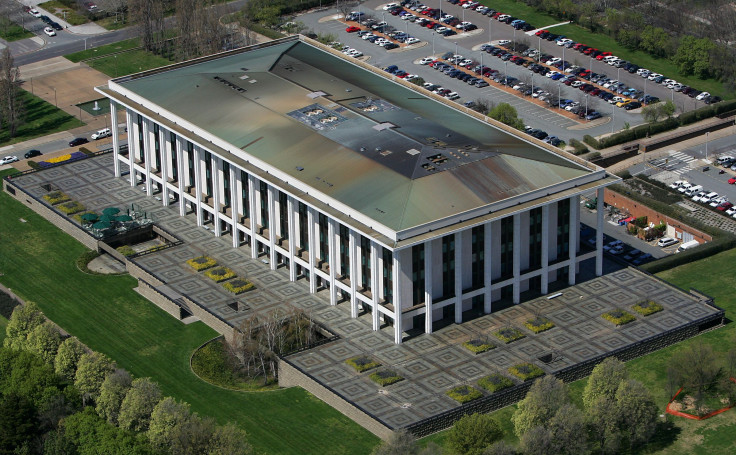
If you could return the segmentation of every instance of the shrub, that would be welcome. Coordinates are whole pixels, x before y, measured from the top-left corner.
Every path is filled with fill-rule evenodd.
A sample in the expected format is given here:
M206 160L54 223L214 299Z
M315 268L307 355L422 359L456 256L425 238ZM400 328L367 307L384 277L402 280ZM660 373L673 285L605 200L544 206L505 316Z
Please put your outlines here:
M507 327L494 332L494 335L502 341L507 344L519 339L526 337L521 331L515 328L511 327Z
M631 322L636 319L633 315L621 309L615 309L603 314L602 313L602 317L618 326L626 324Z
M229 291L237 295L251 290L255 288L254 284L247 280L242 278L236 278L223 284L223 287Z
M56 208L65 214L70 215L81 212L86 210L86 207L80 203L76 201L71 201L56 205Z
M224 267L216 267L208 269L204 272L205 276L217 282L225 281L226 280L232 278L236 276L235 272L228 268Z
M515 384L508 378L498 373L495 373L488 376L486 376L478 380L478 385L491 393L495 393L496 392L513 386Z
M601 144L598 140L591 136L587 134L583 136L583 142L587 144L596 149L600 149L602 148Z
M637 303L632 307L634 311L644 316L647 316L658 312L663 310L663 307L659 304L651 300L644 300Z
M390 385L403 380L404 378L396 373L395 371L389 370L384 370L373 373L369 376L371 380L382 386Z
M590 153L586 158L587 160L592 161L597 159L601 157L601 153L599 152L592 152L594 153Z
M535 333L539 333L550 329L556 326L554 323L548 319L544 317L536 317L536 318L526 321L525 324L526 327L531 330Z
M28 160L27 163L30 168L36 170L42 169L42 167L36 162L32 160Z
M77 266L82 272L95 274L97 273L92 271L88 268L88 264L94 259L101 255L99 252L92 250L88 250L83 253L77 258L76 263Z
M576 155L581 155L587 153L591 152L590 151L583 143L578 140L574 138L570 140L570 146L574 147L574 152L572 152Z
M72 200L68 195L60 191L53 191L43 196L43 199L50 203L51 205L55 205Z
M115 249L124 256L128 257L133 255L137 253L136 252L131 246L127 245L123 245Z
M472 339L462 344L465 348L477 354L491 350L497 347L492 343L485 341L477 339Z
M80 146L79 151L85 154L86 155L90 156L94 156L94 152L91 151L85 147L81 147Z
M508 369L509 372L515 376L525 381L544 375L544 371L540 368L530 363L522 363L513 366Z
M466 403L482 397L482 393L478 390L472 386L462 385L449 390L446 393L449 397L461 403Z
M217 263L215 260L207 256L199 256L201 257L194 258L186 261L188 265L189 265L198 271L204 270L215 266Z
M363 372L378 367L382 364L367 356L358 356L349 359L344 362L353 367L357 372Z

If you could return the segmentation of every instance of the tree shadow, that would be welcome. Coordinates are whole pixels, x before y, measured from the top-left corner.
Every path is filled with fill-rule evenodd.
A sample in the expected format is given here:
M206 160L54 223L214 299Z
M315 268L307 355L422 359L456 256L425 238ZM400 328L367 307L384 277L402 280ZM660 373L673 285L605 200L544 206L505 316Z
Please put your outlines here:
M653 435L647 444L633 449L631 453L635 455L645 454L658 452L672 445L679 437L682 431L680 427L676 426L674 421L669 419L673 417L668 415L666 421L659 422Z

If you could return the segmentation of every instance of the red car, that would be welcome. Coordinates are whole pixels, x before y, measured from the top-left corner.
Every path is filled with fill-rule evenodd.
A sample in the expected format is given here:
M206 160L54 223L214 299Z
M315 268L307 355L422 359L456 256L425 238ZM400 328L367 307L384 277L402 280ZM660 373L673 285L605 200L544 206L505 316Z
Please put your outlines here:
M613 54L610 52L603 52L601 53L595 57L597 61L598 59L599 61L608 56L610 56Z
M356 32L361 30L359 27L355 26L350 26L346 28L346 32L351 33Z
M536 32L535 35L538 36L545 32L550 32L547 30L540 30Z
M736 184L736 176L733 177L728 180L729 185L730 184Z
M729 202L723 202L716 207L717 210L721 211L725 211L733 207L734 205L733 203Z

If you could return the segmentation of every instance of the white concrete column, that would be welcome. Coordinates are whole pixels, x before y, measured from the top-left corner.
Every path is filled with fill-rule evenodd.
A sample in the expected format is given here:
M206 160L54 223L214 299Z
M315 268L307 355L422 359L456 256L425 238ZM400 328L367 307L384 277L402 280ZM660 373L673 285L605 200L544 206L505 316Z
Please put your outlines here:
M256 237L257 233L257 223L256 223L258 211L256 204L255 192L256 180L252 174L248 174L248 188L249 206L250 210L248 215L250 220L251 240L251 256L254 260L258 256L257 239Z
M309 248L308 252L310 281L310 292L314 294L317 290L317 278L315 274L316 250L318 247L315 232L315 225L317 217L314 208L308 207L307 213L308 235L308 242Z
M231 232L233 248L237 248L239 244L238 216L240 209L240 203L241 203L239 195L240 185L241 185L239 172L236 172L235 166L231 164L229 168L230 193L231 207Z
M379 307L379 291L380 287L379 280L379 269L378 265L379 261L379 245L371 240L370 255L371 291L372 299L372 314L373 330L377 331L380 327L378 305Z
M121 177L121 170L119 158L120 158L120 153L119 132L117 116L117 103L111 100L109 104L110 106L111 129L112 135L113 158L114 170L114 177Z
M145 119L143 121L143 146L144 166L146 179L145 183L146 193L148 196L152 196L151 164L151 160L153 155L152 146L150 138L152 134L152 129L151 127L152 121Z
M169 194L168 183L170 171L169 170L170 166L171 144L166 138L168 131L161 127L159 127L159 142L161 151L160 151L162 160L161 167L162 193L161 197L163 206L169 206Z
M432 240L424 241L424 274L425 278L424 287L425 313L425 333L433 333L433 302L432 281L433 273L432 264L433 266L432 257L433 252L432 249Z
M336 223L333 218L328 218L328 243L329 269L330 291L329 289L330 297L330 301L331 305L337 305L337 300L336 272L339 264L336 252L337 251L336 244L338 227L336 229Z
M269 263L271 270L276 270L277 266L275 245L276 233L275 199L275 190L271 185L267 185L267 204L268 214L269 236Z
M492 235L492 226L491 222L487 222L484 226L484 283L485 287L484 296L484 313L489 314L492 312L492 294L491 290L492 284L492 271L493 259L492 252L493 254L492 243L493 242Z
M201 155L201 151L199 147L195 145L193 148L193 163L195 170L195 187L196 209L197 226L203 226L202 194L202 186Z
M220 188L221 184L220 180L222 164L222 160L214 155L210 153L211 165L210 163L212 178L211 176L212 184L212 204L214 215L214 222L213 231L217 237L221 236L220 209Z
M287 205L288 227L289 264L290 269L289 272L290 281L296 281L297 277L296 270L297 265L294 259L296 250L296 231L295 222L296 214L295 210L297 205L292 196L287 196Z
M358 250L357 246L358 242L358 235L353 229L349 229L349 277L351 288L350 294L351 316L353 318L358 318L358 300L356 296L357 292L358 270Z
M520 277L521 269L520 271L521 263L521 217L519 213L513 214L513 292L513 303L516 304L520 303Z
M133 114L130 110L126 109L126 121L128 132L128 146L129 176L130 185L134 187L135 185L135 171L134 166L136 149L137 137L134 140L134 135L136 127L133 121Z
M577 223L577 214L580 208L579 200L579 196L571 196L570 201L569 236L569 253L570 263L568 277L568 284L571 286L576 283L576 266L577 244L577 236L579 232L579 227Z
M393 276L392 287L394 311L394 326L395 344L401 344L402 342L403 327L402 306L402 276L400 254L396 251L394 251L392 257L392 272Z
M185 166L184 161L184 155L183 150L185 143L179 136L176 136L177 171L178 179L179 201L179 210L180 216L186 216L186 200L184 196L185 192L185 187L186 177L184 173Z
M596 215L597 219L596 238L596 275L600 277L603 273L603 240L604 218L604 196L605 188L597 188L597 211Z
M549 213L550 205L546 204L542 206L542 242L541 267L542 271L541 280L541 294L548 294L549 273L548 271L549 261Z
M462 293L463 289L462 280L463 277L462 272L462 251L463 247L462 240L462 231L454 233L455 252L454 250L455 282L455 287L454 291L455 297L455 321L458 325L462 323Z

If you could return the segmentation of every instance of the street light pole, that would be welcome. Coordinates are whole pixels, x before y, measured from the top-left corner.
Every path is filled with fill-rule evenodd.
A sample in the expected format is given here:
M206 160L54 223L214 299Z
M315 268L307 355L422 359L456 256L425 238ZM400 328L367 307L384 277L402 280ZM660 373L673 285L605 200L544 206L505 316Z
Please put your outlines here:
M530 71L531 77L531 85L532 97L534 92L534 87L533 82L534 72L532 71Z
M613 135L614 131L615 117L615 112L616 106L612 104L612 122L611 120L612 128L611 132Z
M489 44L491 44L492 39L491 35L492 27L492 17L489 17Z
M54 92L55 104L56 107L58 107L57 97L57 93L55 88L53 88Z
M586 119L587 121L588 109L588 96L586 93L585 97L585 101L586 105L585 110L586 115Z
M458 55L458 44L456 41L455 46L455 55ZM455 67L457 70L458 63L457 58L455 58Z
M541 37L539 37L538 50L538 62L542 61L541 60L542 50L541 41ZM563 49L563 54L564 52L564 47Z
M435 42L434 40L435 36L435 32L433 32L432 35L432 53L434 56L435 52Z
M705 134L706 138L705 149L705 156L706 162L708 159L708 144L709 132L706 132Z
M508 79L507 67L508 61L506 61L504 62L505 68L505 74L504 85L508 86L506 85L508 85L507 77Z
M513 50L515 53L515 48L516 42L515 38L516 32L516 28L514 28L513 37L514 42L513 45Z

